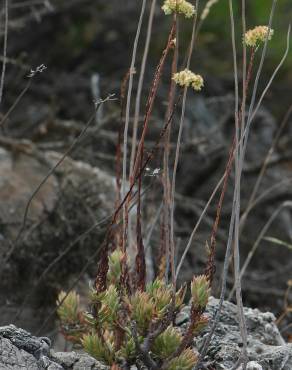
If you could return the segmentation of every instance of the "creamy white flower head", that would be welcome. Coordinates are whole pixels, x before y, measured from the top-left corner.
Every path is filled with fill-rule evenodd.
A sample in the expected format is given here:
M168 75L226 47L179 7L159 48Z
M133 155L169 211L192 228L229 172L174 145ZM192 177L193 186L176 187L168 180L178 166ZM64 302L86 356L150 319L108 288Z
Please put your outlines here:
M186 18L190 18L194 16L195 12L195 7L189 2L185 0L165 0L162 9L166 15L169 15L173 13L181 14L185 16Z
M177 84L182 87L192 87L195 91L200 91L204 85L204 81L202 77L202 76L196 74L187 69L186 69L182 71L174 74L172 78L175 82Z
M269 28L266 26L258 26L253 29L246 32L244 36L244 41L247 46L254 47L258 46L261 42L265 42L265 41L268 35L268 40L271 40L272 36L273 36L274 32L271 28L269 33Z

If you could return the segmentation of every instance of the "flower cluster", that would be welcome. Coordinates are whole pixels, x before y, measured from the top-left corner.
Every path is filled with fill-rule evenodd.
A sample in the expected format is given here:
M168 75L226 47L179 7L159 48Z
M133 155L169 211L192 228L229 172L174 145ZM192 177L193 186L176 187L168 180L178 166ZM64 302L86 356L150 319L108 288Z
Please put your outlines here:
M185 0L165 0L164 4L162 7L162 9L166 15L169 15L173 13L181 14L185 16L186 18L190 18L194 16L195 12L195 7L189 2Z
M272 37L274 32L271 28L269 32L269 27L265 26L258 26L253 29L246 32L244 36L244 41L247 46L254 47L258 46L261 42L265 42L265 41L268 36L268 40L271 40Z
M174 74L172 78L175 82L177 84L182 87L192 87L195 91L200 91L204 85L204 81L202 77L199 75L195 74L189 70L187 69L186 69L182 71Z

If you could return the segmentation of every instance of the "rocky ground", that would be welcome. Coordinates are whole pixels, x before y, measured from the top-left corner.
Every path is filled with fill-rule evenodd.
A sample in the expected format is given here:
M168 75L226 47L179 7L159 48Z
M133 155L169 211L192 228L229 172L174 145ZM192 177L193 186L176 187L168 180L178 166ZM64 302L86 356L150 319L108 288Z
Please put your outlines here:
M35 337L25 331L14 326L8 326L0 327L0 370L17 370L21 369L38 370L109 370L109 367L103 365L86 354L75 352L56 352L51 349L51 342L49 338L43 337ZM270 312L263 313L256 309L245 308L244 312L246 319L248 331L248 361L247 370L292 370L292 344L286 344L274 322L276 317ZM203 360L201 369L210 370L220 370L241 369L235 366L242 349L242 341L238 329L237 308L232 303L224 302L219 322L206 355ZM218 308L218 300L211 297L207 309L207 313L212 319ZM178 319L177 325L183 329L189 320L188 312L190 308L186 307ZM194 350L200 349L211 328L207 328L194 342ZM131 370L140 368L139 364L131 366Z

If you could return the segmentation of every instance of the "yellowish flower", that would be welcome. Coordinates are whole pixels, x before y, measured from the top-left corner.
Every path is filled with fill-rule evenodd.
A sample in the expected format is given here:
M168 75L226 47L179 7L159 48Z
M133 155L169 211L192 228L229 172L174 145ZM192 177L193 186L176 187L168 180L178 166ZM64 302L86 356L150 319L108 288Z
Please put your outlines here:
M175 82L177 84L182 87L192 87L195 91L200 91L204 85L204 81L201 75L194 74L194 73L187 69L186 69L182 71L174 74L172 78Z
M271 40L272 36L273 36L274 32L271 28L269 33L269 28L266 26L258 26L253 29L246 32L244 36L244 41L247 46L254 47L258 46L261 42L265 42L265 41L268 36L268 40Z
M169 15L173 13L181 14L185 16L186 18L190 18L194 16L195 12L195 7L189 2L185 0L165 0L162 9L166 15Z

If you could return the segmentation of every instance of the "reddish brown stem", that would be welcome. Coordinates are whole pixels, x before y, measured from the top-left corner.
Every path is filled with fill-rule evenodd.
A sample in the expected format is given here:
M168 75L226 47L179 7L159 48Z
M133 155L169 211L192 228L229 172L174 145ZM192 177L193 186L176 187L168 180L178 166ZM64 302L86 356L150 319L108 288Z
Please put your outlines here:
M137 226L136 224L137 232L137 245L136 268L136 280L137 278L136 285L137 289L143 291L145 290L146 276L146 271L145 254L143 242L142 232L142 228L141 203L141 194L142 178L140 175L138 182L138 193L137 216ZM143 152L141 152L140 166L142 166L143 160Z
M172 45L172 41L174 36L175 28L175 23L173 23L169 36L168 40L167 45L163 52L155 73L153 82L148 99L146 107L146 114L144 119L143 128L140 141L138 146L136 158L134 165L132 182L136 176L139 169L139 161L142 149L144 145L145 137L148 129L149 123L150 118L153 110L154 103L156 96L164 65L169 51Z
M211 237L210 242L210 247L207 264L206 266L205 273L208 279L211 287L215 272L215 257L216 243L216 239L222 208L223 203L227 187L229 177L232 167L234 156L234 151L236 143L235 135L234 134L233 142L230 150L229 155L228 161L226 167L224 180L216 212L216 217L213 225Z
M159 147L160 142L164 137L166 133L168 127L173 118L174 113L177 106L180 102L183 94L180 94L175 104L171 115L161 131L159 136L154 146L146 158L143 165L140 170L134 178L127 193L119 205L116 209L114 213L110 224L107 231L106 236L101 248L101 259L99 263L95 285L97 292L105 291L106 287L106 277L108 270L108 257L109 243L111 239L113 226L115 225L120 212L124 205L130 198L134 187L136 182L144 172L144 171L148 164L154 156Z

